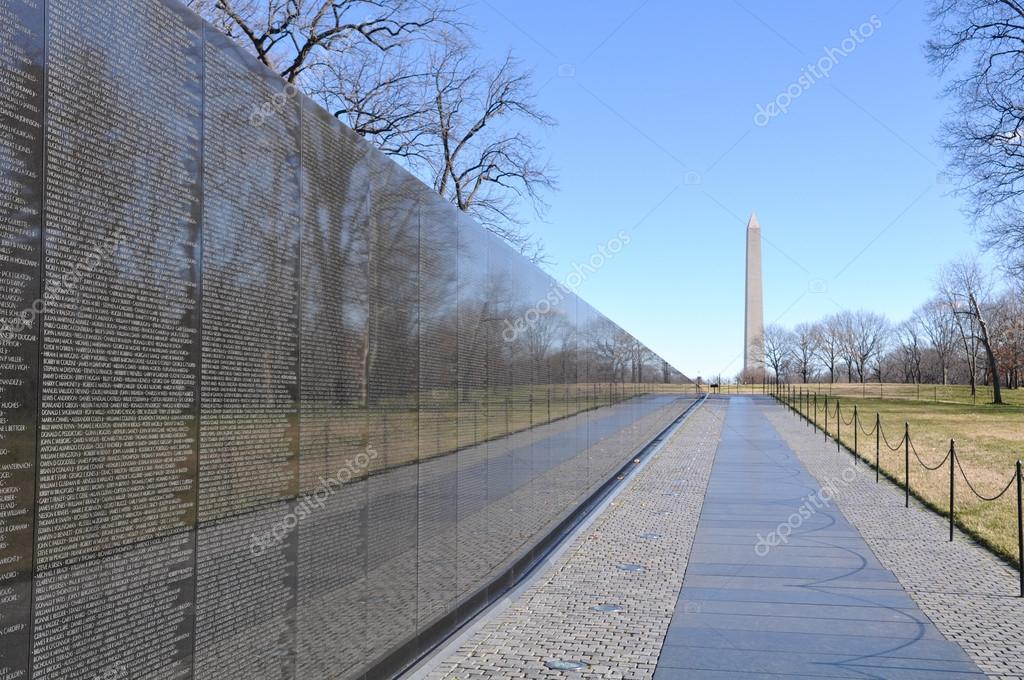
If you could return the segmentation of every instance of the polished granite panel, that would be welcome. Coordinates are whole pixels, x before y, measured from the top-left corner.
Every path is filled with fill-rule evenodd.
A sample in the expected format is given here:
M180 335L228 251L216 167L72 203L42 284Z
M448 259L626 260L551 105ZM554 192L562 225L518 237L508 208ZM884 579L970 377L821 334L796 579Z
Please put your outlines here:
M39 392L39 315L33 305L41 293L41 278L43 119L43 36L44 16L41 6L29 0L3 0L0 4L6 18L3 36L6 49L0 54L0 82L5 83L5 94L0 103L0 205L5 206L0 221L0 254L4 275L0 280L0 480L0 492L5 508L0 527L0 573L7 584L3 615L0 619L0 677L16 677L28 675L31 639L31 587L36 473L37 469L37 415Z
M175 0L148 0L128 10L117 0L0 0L0 77L8 94L0 104L0 254L4 275L0 281L0 580L0 677L87 680L106 677L185 678L353 678L391 673L509 583L506 572L632 454L693 401L678 372L660 376L643 366L655 356L609 320L370 145Z

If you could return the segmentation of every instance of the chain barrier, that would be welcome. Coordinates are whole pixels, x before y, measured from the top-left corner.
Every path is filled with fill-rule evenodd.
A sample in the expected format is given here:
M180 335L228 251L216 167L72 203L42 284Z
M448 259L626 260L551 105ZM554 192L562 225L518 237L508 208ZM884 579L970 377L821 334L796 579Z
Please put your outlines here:
M958 458L956 464L967 485L976 496L983 501L992 502L999 500L1007 493L1017 480L1017 476L1016 473L1012 476L1006 486L998 495L991 497L986 497L977 491L970 481Z
M1022 480L1024 474L1019 460L1016 469L1004 488L996 496L987 496L979 492L972 483L955 451L955 442L951 441L950 446L944 458L935 466L928 465L919 454L909 433L909 426L905 427L903 436L895 446L889 442L877 413L874 425L870 430L865 429L856 414L849 421L841 417L840 405L837 400L836 411L836 422L850 425L855 423L855 435L857 426L863 434L880 436L889 450L895 452L907 445L906 456L912 451L919 464L928 471L937 471L950 464L950 510L949 514L950 528L950 542L954 539L954 511L955 478L954 465L972 493L982 502L994 502L1000 500L1016 485L1017 496L1018 568L1020 587L1020 597L1024 598L1024 494ZM782 397L780 400L810 422L809 416L802 413L802 403L798 406L791 400ZM907 458L907 478L904 484L908 507L910 494L909 477L909 458ZM877 482L880 466L876 455L875 468ZM825 409L826 417L831 415L831 410ZM836 437L839 444L838 431Z
M892 446L885 435L884 429L879 428L884 442L887 448L894 452L899 451L903 446L906 439L906 435L903 436L896 445L895 447Z
M854 424L854 419L852 415L849 421L848 421L844 418L842 418L842 422L846 425L850 426Z
M877 421L873 423L872 427L870 431L863 429L863 419L860 419L859 427L860 427L862 433L866 436L870 436L874 434L877 427Z
M912 438L909 441L910 447L920 465L929 471L935 471L943 468L950 459L951 451L947 451L946 455L939 464L933 467L926 464L916 450Z

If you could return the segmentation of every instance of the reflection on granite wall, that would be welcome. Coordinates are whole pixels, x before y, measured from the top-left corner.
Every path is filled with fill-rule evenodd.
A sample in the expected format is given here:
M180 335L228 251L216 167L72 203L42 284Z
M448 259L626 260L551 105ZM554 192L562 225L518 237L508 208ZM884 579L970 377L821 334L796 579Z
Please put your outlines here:
M348 678L388 675L507 586L507 572L636 450L679 415L689 402L683 376L610 321L509 249L173 0L145 0L128 9L118 0L0 0L0 262L0 680Z

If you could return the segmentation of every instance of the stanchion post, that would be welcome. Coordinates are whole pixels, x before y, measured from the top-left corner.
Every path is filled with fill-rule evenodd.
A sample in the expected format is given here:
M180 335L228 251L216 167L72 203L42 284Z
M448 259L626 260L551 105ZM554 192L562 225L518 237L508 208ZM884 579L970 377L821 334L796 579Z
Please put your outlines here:
M840 402L837 398L836 405L837 409L836 424L837 430L836 437L837 449L837 453L841 453L841 431L842 419L840 409Z
M953 543L954 537L954 524L955 502L955 475L956 455L955 442L951 438L950 445L950 474L949 485L950 498L949 515L949 541Z
M858 407L855 403L854 410L854 448L853 453L855 466L857 465L859 456L858 452L859 436L859 424Z
M904 439L905 457L905 507L909 508L910 486L909 469L910 471L909 460L909 450L910 446L909 429L909 423L905 421L905 435Z
M815 392L813 402L814 409L813 422L814 428L817 429L817 396L818 398L817 392Z
M876 459L875 463L876 483L879 483L880 469L880 440L881 436L880 421L880 414L876 411L875 435L876 433Z
M824 400L824 427L823 431L826 442L828 438L828 417L829 413L828 406L828 395L825 395Z
M1017 498L1018 520L1018 544L1020 597L1024 598L1024 501L1022 501L1022 463L1019 459L1016 466L1017 478Z

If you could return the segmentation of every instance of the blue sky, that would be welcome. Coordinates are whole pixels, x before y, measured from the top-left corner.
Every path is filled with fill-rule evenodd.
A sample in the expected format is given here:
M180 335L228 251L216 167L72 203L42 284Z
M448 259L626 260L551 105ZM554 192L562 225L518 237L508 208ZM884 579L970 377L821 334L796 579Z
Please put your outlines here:
M532 224L555 263L548 270L560 279L623 229L632 234L631 243L584 283L578 293L690 375L734 375L742 367L744 228L751 210L757 212L764 231L765 320L791 325L847 308L871 308L899 320L930 295L936 271L945 261L976 250L976 239L944 177L944 158L934 139L949 103L939 98L941 84L924 60L923 45L929 34L925 0L813 4L803 0L702 2L661 0L580 4L517 0L476 0L465 8L484 52L497 56L509 48L535 71L540 106L559 120L558 128L540 133L561 181L546 221ZM805 76L805 70L872 20L848 54L833 53L830 77ZM802 90L785 112L757 126L754 115L794 84Z

